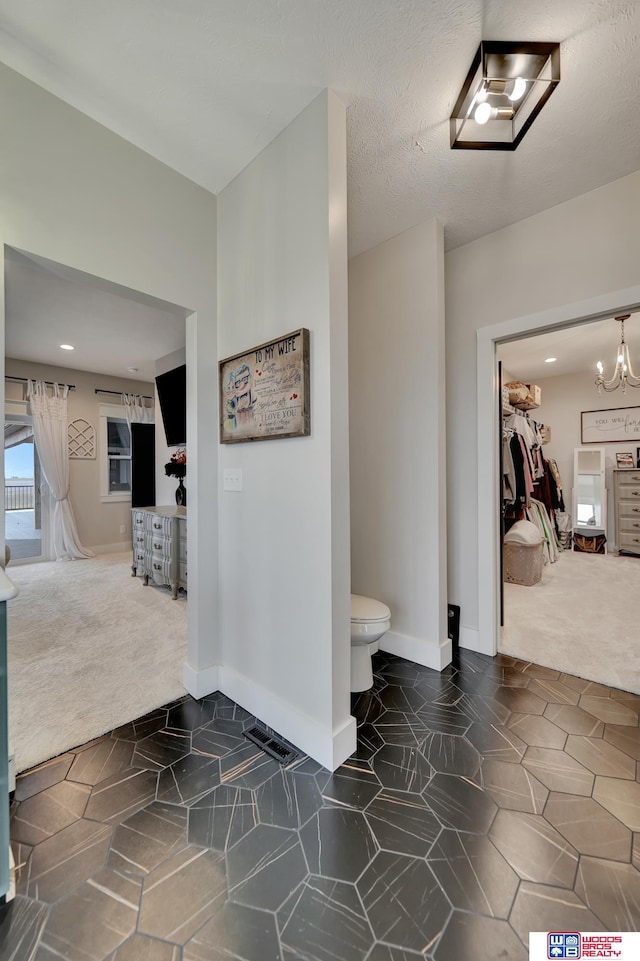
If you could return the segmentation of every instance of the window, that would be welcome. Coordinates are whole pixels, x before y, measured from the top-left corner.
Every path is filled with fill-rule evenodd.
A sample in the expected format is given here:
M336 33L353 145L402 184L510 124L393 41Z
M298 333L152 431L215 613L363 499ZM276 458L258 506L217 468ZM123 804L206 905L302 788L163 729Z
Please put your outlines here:
M101 501L130 500L131 496L131 442L130 431L126 418L122 416L122 406L103 404L100 408L100 423Z

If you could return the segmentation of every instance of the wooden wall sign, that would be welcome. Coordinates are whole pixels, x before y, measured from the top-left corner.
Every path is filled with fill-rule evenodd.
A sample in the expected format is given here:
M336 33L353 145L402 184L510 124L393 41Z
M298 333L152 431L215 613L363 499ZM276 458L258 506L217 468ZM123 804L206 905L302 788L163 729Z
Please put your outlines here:
M617 408L581 412L581 444L621 443L627 441L640 441L640 407Z
M309 330L302 328L219 362L220 443L233 443L310 435L309 344Z

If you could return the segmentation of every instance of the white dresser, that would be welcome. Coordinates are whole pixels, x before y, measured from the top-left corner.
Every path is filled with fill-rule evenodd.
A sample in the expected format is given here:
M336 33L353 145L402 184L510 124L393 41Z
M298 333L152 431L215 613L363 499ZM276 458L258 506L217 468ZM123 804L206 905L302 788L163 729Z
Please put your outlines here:
M142 577L145 587L150 581L155 584L171 586L174 600L180 588L187 590L187 530L186 507L154 507L132 509L132 543L133 551L132 576Z
M613 469L614 489L616 548L619 553L640 555L640 469Z

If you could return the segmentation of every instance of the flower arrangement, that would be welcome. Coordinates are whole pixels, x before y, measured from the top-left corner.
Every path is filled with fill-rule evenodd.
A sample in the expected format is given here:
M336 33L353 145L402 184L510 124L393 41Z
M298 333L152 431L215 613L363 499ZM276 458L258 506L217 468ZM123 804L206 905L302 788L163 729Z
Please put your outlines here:
M165 466L165 474L168 476L173 476L179 478L184 478L186 474L187 463L186 452L183 448L178 448L170 457L169 462Z

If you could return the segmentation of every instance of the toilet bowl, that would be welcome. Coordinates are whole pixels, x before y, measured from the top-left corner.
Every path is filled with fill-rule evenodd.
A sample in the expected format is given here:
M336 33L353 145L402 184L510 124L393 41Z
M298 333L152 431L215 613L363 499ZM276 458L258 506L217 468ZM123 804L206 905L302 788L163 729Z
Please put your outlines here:
M352 594L351 599L351 691L355 693L365 691L373 685L371 655L378 650L379 640L390 628L390 610L384 603L368 597Z

